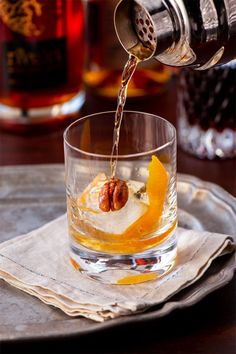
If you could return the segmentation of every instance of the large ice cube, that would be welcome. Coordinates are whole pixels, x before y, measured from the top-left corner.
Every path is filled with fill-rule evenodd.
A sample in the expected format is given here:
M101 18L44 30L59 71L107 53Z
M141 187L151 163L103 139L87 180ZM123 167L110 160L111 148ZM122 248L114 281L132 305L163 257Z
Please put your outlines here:
M140 199L134 194L145 185L144 184L136 181L131 181L127 182L129 190L129 197L127 202L125 206L118 211L114 211L104 212L100 210L98 202L99 193L102 187L107 180L105 174L99 173L95 178L87 187L82 194L78 199L78 205L80 212L80 218L85 222L89 224L93 227L102 231L106 233L119 234L123 234L130 225L131 225L143 215L147 210L148 205L144 198Z

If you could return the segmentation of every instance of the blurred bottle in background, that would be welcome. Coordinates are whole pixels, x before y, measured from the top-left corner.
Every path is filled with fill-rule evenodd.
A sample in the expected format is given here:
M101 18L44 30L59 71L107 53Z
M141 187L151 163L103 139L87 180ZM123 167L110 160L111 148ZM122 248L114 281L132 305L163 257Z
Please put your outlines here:
M117 37L114 26L114 10L119 0L83 0L85 16L85 68L83 77L86 88L95 95L111 99L117 99L119 89L121 82L121 73L128 58L128 55L122 47ZM140 98L158 94L166 89L171 77L171 69L152 59L148 63L144 62L139 64L135 73L129 85L128 94L128 98L136 97Z
M236 59L228 64L203 71L198 71L190 69L182 69L179 77L178 104L177 114L178 118L178 129L179 143L184 150L198 157L212 159L217 158L230 158L236 156Z
M82 80L84 33L83 10L81 0L0 0L0 127L18 131L22 131L42 126L54 126L67 119L76 115L83 102L84 95L82 91Z

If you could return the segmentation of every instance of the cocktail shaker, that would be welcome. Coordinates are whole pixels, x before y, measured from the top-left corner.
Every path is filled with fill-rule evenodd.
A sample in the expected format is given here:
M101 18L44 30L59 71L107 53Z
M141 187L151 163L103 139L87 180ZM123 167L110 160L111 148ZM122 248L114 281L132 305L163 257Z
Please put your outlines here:
M197 1L187 0L121 0L117 6L114 17L116 31L119 39L126 51L135 55L141 60L146 60L154 56L160 62L172 66L192 66L199 70L207 69L218 64L222 64L233 60L236 56L236 0L201 0Z

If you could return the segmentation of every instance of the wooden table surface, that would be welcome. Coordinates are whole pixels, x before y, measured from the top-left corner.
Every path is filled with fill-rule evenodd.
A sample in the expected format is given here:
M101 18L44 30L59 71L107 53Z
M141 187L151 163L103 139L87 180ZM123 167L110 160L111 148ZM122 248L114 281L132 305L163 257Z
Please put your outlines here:
M229 284L211 294L194 306L172 313L164 318L144 323L138 323L111 329L77 338L35 342L4 344L0 344L0 353L50 353L154 353L177 354L236 354L236 300L235 277ZM0 165L38 164L45 163L63 163L63 154L62 129L50 133L29 135L10 134L5 132L0 132ZM216 183L236 197L236 159L222 161L218 160L212 161L200 160L185 153L178 149L178 172L194 175L204 180ZM176 104L176 91L174 82L169 88L167 92L157 97L136 101L128 100L126 108L136 110L149 112L158 114L166 118L175 124L176 120L175 108ZM97 99L87 92L87 98L81 115L94 112L115 109L116 102L102 99Z

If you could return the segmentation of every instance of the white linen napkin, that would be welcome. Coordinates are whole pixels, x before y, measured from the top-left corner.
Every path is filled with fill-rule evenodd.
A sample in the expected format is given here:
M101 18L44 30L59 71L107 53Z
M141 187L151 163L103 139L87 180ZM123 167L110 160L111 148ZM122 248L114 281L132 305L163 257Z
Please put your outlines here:
M182 289L199 279L208 268L213 260L223 253L232 252L234 249L233 238L227 235L189 230L177 228L178 256L174 267L169 273L158 279L135 285L107 285L91 279L77 271L73 268L69 261L67 225L66 214L55 220L25 235L20 236L0 244L0 277L13 286L35 296L45 303L59 308L70 316L83 316L101 322L107 319L142 311L154 305L160 304Z

